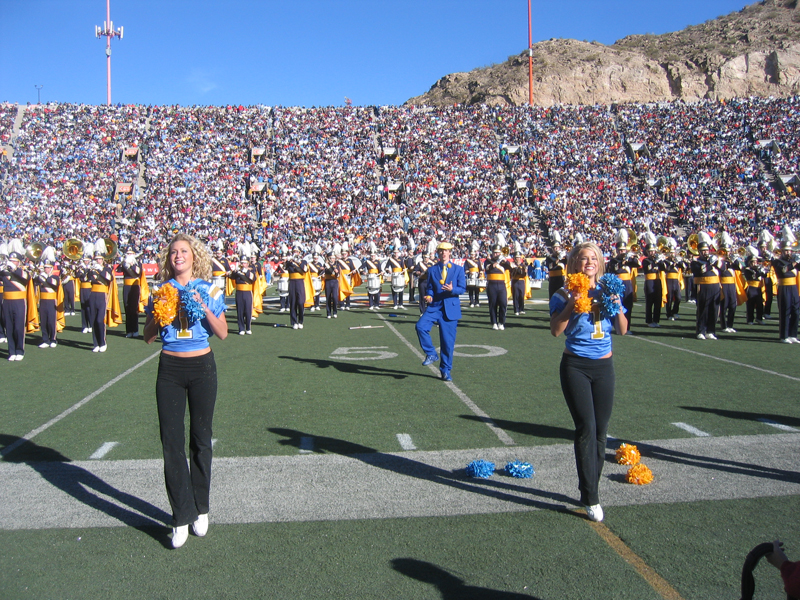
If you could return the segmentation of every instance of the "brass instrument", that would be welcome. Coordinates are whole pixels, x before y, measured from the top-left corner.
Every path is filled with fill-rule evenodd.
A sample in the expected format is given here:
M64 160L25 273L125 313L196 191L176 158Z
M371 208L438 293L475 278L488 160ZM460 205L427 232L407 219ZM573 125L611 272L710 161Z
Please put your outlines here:
M737 248L736 253L739 257L743 259L745 258L747 254L747 250L746 248L742 246Z
M45 248L43 244L39 242L33 242L27 246L25 250L25 256L27 260L38 263Z
M691 234L687 240L687 248L689 253L694 256L698 256L699 254L698 246L699 242L699 236L696 234Z
M105 245L106 252L104 253L102 257L105 262L110 264L115 259L118 254L118 247L116 242L110 238L104 238L103 241Z
M84 246L83 242L77 239L71 238L65 241L62 245L62 253L64 257L70 260L76 261L81 259L84 253Z

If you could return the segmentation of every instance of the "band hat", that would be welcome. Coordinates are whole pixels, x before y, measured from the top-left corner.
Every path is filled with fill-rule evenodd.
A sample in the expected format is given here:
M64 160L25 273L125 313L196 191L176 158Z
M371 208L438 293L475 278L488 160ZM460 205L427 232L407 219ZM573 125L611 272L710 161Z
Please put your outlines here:
M491 251L494 252L500 252L502 251L502 247L498 244L494 244L493 246L492 244Z
M439 250L451 250L453 249L453 245L451 243L444 241L443 241L438 244L436 249Z
M15 251L13 251L9 253L8 258L10 260L14 260L21 261L22 259L22 255Z
M698 251L701 250L708 250L709 248L709 244L706 242L699 242L697 246Z
M793 245L792 241L788 239L785 239L781 241L781 247L780 245L781 250L791 250L793 249Z
M53 267L54 265L53 261L47 260L43 260L41 264L42 264L43 267Z

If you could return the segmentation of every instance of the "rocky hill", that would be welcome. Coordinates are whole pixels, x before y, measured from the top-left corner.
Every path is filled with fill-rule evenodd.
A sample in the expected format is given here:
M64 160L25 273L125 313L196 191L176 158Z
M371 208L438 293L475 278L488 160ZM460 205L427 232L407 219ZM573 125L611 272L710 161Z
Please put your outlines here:
M705 98L716 99L751 96L786 96L800 93L800 11L795 0L764 0L734 13L677 32L660 35L631 35L609 46L596 42L556 39L536 43L533 47L533 100L536 105L644 102L683 99L689 101ZM456 104L528 104L528 49L504 63L463 73L450 74L437 81L427 93L408 100L406 104L438 106Z

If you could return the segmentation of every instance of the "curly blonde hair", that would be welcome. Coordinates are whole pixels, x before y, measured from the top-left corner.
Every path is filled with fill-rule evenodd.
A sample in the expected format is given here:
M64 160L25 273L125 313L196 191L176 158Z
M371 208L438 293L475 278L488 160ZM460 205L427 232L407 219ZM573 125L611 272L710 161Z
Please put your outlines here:
M580 265L578 259L580 252L585 249L591 249L597 257L598 265L596 276L598 280L605 273L605 260L602 251L599 246L592 242L584 242L573 247L568 256L567 263L567 273L572 274L580 272Z
M204 243L203 243L193 236L183 233L177 233L170 241L168 245L159 252L158 262L159 266L159 273L161 281L165 282L174 277L174 272L170 263L169 258L173 245L176 241L184 241L188 243L193 255L192 277L197 279L210 280L212 272L212 262L211 255Z

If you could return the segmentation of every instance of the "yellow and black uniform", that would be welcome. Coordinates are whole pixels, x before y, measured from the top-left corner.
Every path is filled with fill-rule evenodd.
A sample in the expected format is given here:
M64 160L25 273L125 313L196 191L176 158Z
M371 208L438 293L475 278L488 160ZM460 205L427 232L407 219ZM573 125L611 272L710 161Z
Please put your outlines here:
M467 290L469 297L469 307L475 307L480 306L479 299L480 289L478 283L482 269L481 261L476 255L465 260L464 267L467 280Z

